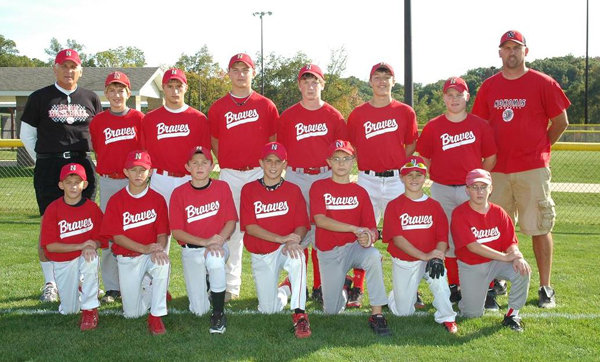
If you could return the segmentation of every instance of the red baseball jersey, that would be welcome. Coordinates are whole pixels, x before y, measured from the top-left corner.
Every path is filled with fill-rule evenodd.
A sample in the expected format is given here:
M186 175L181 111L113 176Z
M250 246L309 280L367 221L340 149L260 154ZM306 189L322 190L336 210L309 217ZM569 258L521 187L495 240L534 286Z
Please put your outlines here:
M368 195L365 189L355 183L339 184L330 179L316 180L312 186L309 193L310 197L310 204L311 222L314 222L314 216L320 214L338 221L361 227L375 228L376 224L372 204ZM335 232L318 227L316 227L315 238L317 248L322 251L332 250L335 246L341 246L356 241L357 237L352 232Z
M464 263L472 265L486 263L492 260L468 251L467 245L474 242L477 242L490 248L502 252L506 251L512 244L518 244L517 238L512 220L502 208L494 204L490 204L490 208L486 214L482 214L473 210L468 201L456 207L452 214L451 225L451 231L456 250L455 253L458 259Z
M346 123L341 113L326 102L319 110L309 110L303 107L301 103L297 103L282 113L278 125L277 140L285 146L288 154L288 165L292 167L310 168L327 166L326 159L329 155L329 146L337 139L348 140Z
M269 191L257 180L245 184L241 190L240 213L240 229L245 232L248 225L257 225L268 231L282 236L289 235L297 228L303 226L310 230L310 223L308 218L306 202L299 187L292 183L284 182L277 190ZM244 233L244 245L249 252L256 254L268 254L278 249L281 244L264 240Z
M369 170L379 172L401 168L406 161L406 145L411 144L418 139L418 132L416 115L412 107L392 99L392 103L385 107L379 108L374 107L368 102L354 109L348 119L348 125L349 139L357 151L358 170Z
M511 173L545 167L549 167L551 146L547 133L549 119L559 115L570 106L570 102L556 81L550 77L530 68L524 75L517 79L509 80L499 73L485 80L478 91L472 112L482 118L487 119L494 130L496 142L498 147L497 162L493 170L494 172Z
M85 198L77 205L69 205L65 202L63 196L50 204L46 210L41 227L41 238L40 242L45 254L49 260L57 262L71 261L81 256L81 250L63 253L56 253L47 251L47 245L54 243L71 244L81 244L89 240L99 241L104 249L108 246L108 240L100 235L100 231L102 223L103 215L97 204Z
M277 131L277 125L279 114L276 107L272 101L256 92L252 92L243 105L238 105L232 98L231 94L226 95L215 102L211 107L208 114L211 126L211 135L218 140L218 160L221 168L241 169L248 167L258 167L262 148Z
M112 114L109 110L102 112L94 117L90 124L90 132L92 140L93 149L96 154L96 172L104 175L119 174L124 177L123 170L127 154L133 150L137 150L141 148L140 140L141 124L144 114L134 109L130 109L127 114L120 116Z
M439 116L429 121L424 128L418 140L417 147L419 154L431 160L430 173L430 178L437 183L445 185L464 185L467 173L476 168L482 168L482 159L493 156L497 151L492 129L485 120L467 113L467 118L458 123L452 122L444 115Z
M440 204L431 198L425 196L426 199L422 201L415 201L410 199L403 194L393 200L387 205L384 217L383 236L383 242L389 243L387 251L394 257L406 261L417 261L418 259L411 256L403 251L394 244L393 238L397 236L401 236L408 240L413 246L424 253L428 253L435 249L439 242L447 242L449 229L447 218Z
M173 192L170 201L169 213L171 230L182 230L192 235L205 239L207 239L221 232L228 221L237 221L238 219L231 191L227 183L219 180L211 180L211 184L205 189L197 189L192 186L191 182L186 183L176 188ZM180 246L186 243L179 242Z
M126 187L118 192L110 198L107 205L102 227L102 234L112 239L117 235L123 235L140 244L147 245L157 242L157 236L161 234L170 234L167 206L164 197L148 187L142 194L132 196ZM125 248L116 243L112 243L112 250L115 255L137 256L141 254Z
M151 157L153 168L160 169L179 174L189 174L184 168L189 156L189 150L198 145L205 147L210 150L211 146L210 139L210 128L208 120L204 114L189 106L183 111L175 113L167 109L163 106L146 114L142 122L142 148L147 150Z

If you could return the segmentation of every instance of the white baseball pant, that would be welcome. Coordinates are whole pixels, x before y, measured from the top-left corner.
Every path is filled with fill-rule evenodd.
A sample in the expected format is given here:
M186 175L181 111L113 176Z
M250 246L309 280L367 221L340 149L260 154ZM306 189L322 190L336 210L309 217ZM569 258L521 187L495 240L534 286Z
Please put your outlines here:
M288 276L291 286L291 294L290 307L292 310L299 309L305 310L306 300L306 272L305 257L302 252L300 258L293 258L282 253L284 245L281 245L278 249L271 253L267 254L251 254L252 268L259 304L258 308L260 312L267 314L276 313L282 311L287 304L288 300L288 292L286 287L278 287L279 274L282 269L288 271Z
M232 235L227 243L230 251L230 256L226 264L226 270L227 292L237 295L241 294L240 293L242 268L243 234L240 230L240 224L238 222ZM247 171L241 171L230 169L221 169L219 179L228 183L232 192L234 203L239 217L241 189L245 184L263 177L263 172L262 168L257 167Z
M447 217L450 226L452 212L456 207L470 199L466 192L465 185L455 186L449 186L440 184L433 182L430 189L432 198L440 203ZM446 253L447 257L455 258L455 248L451 233L449 233L449 247Z
M60 299L59 312L62 314L71 314L78 313L81 309L86 310L90 310L99 307L98 294L99 283L98 278L98 257L94 258L91 262L86 262L84 258L81 256L70 261L60 262L52 262L54 269L54 274ZM81 277L83 280L80 293L79 289L79 284Z
M225 262L229 256L228 248L226 244L222 247L225 251L225 256L214 256L210 253L205 257L206 248L194 248L182 247L181 254L184 278L189 301L189 308L191 312L197 315L202 315L208 312L211 306L208 297L206 281L206 274L208 273L210 285L210 290L215 293L224 292L226 288Z
M124 316L127 318L136 318L147 314L149 305L152 316L159 317L167 314L166 297L169 275L170 263L162 265L156 264L151 260L151 254L144 254L136 257L126 257L121 255L117 255L120 287L123 305ZM142 281L146 275L150 276L152 285L145 293L142 287Z
M372 175L362 171L361 170L358 174L357 184L363 187L368 193L374 209L375 220L378 226L384 214L388 203L404 193L405 189L404 185L400 179L399 173L389 177L381 177Z
M425 279L434 297L433 305L436 309L434 316L436 323L450 322L454 322L456 315L449 300L450 292L446 275L436 279L432 279L425 271L427 262L423 261L406 261L392 257L392 269L393 289L388 298L388 307L393 314L399 316L406 316L414 313L418 287L421 280Z
M324 310L326 314L337 314L344 310L346 303L346 298L343 292L343 288L346 275L350 269L355 268L364 269L366 272L366 279L370 302L371 306L382 306L388 304L383 277L381 254L374 246L364 248L356 241L342 246L336 247L328 251L322 251L318 250L318 256L321 273L321 277L324 305Z

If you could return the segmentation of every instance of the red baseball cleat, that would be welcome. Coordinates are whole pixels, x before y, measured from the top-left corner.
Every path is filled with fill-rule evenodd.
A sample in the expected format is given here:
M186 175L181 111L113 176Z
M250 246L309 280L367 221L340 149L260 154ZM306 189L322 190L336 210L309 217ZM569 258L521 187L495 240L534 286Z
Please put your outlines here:
M456 334L458 330L458 328L455 322L443 322L442 324L448 332L452 334Z
M310 328L310 324L306 313L298 313L293 315L294 333L297 338L307 338L311 336L312 332Z
M150 314L148 318L148 326L150 331L152 335L161 335L166 333L166 330L161 318L162 317L157 317Z
M91 330L96 328L98 323L98 315L97 308L95 308L91 310L82 310L81 320L80 323L80 327L81 331Z

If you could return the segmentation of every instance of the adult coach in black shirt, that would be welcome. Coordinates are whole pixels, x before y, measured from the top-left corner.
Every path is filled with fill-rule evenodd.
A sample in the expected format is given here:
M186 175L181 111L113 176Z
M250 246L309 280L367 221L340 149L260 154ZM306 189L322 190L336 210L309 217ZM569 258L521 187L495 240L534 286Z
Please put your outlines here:
M82 164L86 170L88 186L83 192L83 196L95 200L96 183L93 163L89 155L91 148L91 140L89 132L89 123L96 114L102 111L100 99L95 93L78 87L77 83L82 75L81 61L77 52L71 49L64 49L57 54L53 68L56 79L55 83L32 93L29 97L22 116L21 132L20 136L28 152L35 162L34 177L34 187L42 222L45 210L50 203L63 195L63 191L58 186L60 169L65 165L72 162ZM45 280L41 301L54 301L58 299L52 264L48 261L38 242L38 252Z

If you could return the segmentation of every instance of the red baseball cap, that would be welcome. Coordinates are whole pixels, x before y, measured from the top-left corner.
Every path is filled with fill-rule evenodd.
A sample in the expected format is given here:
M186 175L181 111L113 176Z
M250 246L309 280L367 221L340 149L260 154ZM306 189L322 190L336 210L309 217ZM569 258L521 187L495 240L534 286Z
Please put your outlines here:
M166 71L163 76L162 83L163 85L168 83L169 81L174 79L179 81L185 84L187 84L187 79L184 71L179 69L173 68Z
M264 145L261 156L261 159L264 159L271 154L275 154L279 159L283 161L287 160L287 152L285 148L281 143L275 142L271 142Z
M69 175L74 174L80 176L83 181L87 181L87 177L85 169L81 164L75 163L70 163L62 167L60 174L60 181L62 181L66 179Z
M146 151L139 150L135 150L130 152L127 156L125 164L125 169L130 169L136 166L141 166L147 169L152 169L152 164L150 156Z
M342 151L347 153L352 156L354 155L354 150L352 146L349 141L343 140L336 140L330 145L329 149L329 153L330 157L336 152L338 151Z
M526 41L524 36L518 31L514 30L510 30L505 33L502 35L499 47L501 47L504 43L508 41L512 41L522 45L526 46Z
M212 164L213 160L210 150L204 147L200 146L195 146L197 147L192 148L189 153L188 160L191 160L195 154L203 154Z
M393 70L392 66L384 62L382 62L375 64L372 68L370 73L370 77L374 76L373 75L378 69L383 68L389 70L392 76L395 76L394 70Z
M316 77L321 79L324 80L324 76L322 70L317 65L313 64L310 64L306 65L302 68L301 69L298 75L298 81L300 81L303 75L308 73L311 74L315 75Z
M492 182L491 174L487 171L483 169L474 169L468 173L466 179L466 185L469 186L475 183L476 182L481 182L491 186Z
M427 168L424 161L421 157L417 156L411 156L406 162L400 169L400 174L404 176L405 175L413 171L416 171L421 173L425 175L427 174Z
M246 54L242 53L240 53L235 55L231 58L229 62L228 69L229 69L237 62L242 62L244 63L253 69L255 68L255 66L250 56Z
M112 83L119 83L124 85L128 88L130 88L130 83L129 79L126 74L123 73L118 71L109 74L106 79L105 82L105 87Z
M72 61L78 65L82 64L81 63L81 60L76 50L70 49L64 49L57 53L55 60L55 63L61 65L66 61Z
M443 93L445 93L449 88L453 88L462 93L463 92L469 92L468 86L466 83L462 78L458 77L450 77L444 84L443 89Z

